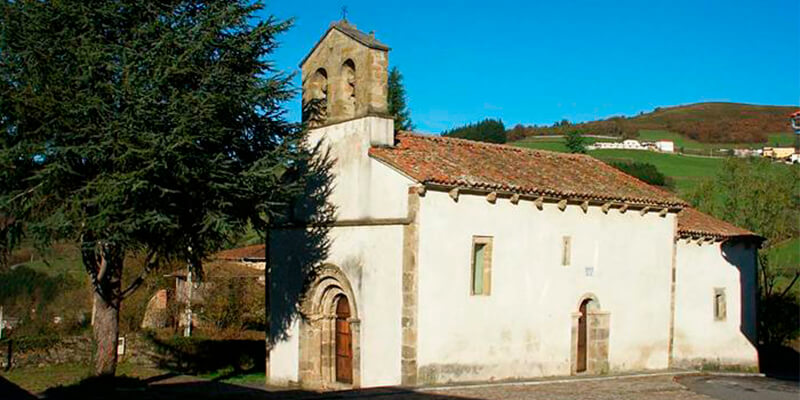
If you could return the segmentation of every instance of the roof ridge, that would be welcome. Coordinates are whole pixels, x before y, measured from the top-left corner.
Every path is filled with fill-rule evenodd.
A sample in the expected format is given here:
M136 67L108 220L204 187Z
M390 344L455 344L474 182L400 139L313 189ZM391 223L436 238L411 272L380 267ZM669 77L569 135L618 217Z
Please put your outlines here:
M595 159L585 154L564 153L548 150L527 148L498 143L485 142L462 138L450 137L441 135L427 134L409 131L399 131L399 134L427 140L438 141L450 141L469 146L480 147L498 148L502 150L517 152L527 152L537 154L541 154L567 158L581 158L586 157Z

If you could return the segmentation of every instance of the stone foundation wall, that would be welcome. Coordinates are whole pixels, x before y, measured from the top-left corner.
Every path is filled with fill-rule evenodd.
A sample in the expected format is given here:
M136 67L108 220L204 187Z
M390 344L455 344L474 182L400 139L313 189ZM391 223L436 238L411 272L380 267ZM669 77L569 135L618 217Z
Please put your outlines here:
M57 339L32 340L27 338L15 340L5 340L0 343L0 368L4 369L8 368L9 352L9 342L11 353L11 368L28 368L71 363L86 364L90 363L92 358L92 338L87 336L76 336ZM125 354L119 357L119 362L131 362L143 365L156 366L157 352L152 342L139 335L126 336Z

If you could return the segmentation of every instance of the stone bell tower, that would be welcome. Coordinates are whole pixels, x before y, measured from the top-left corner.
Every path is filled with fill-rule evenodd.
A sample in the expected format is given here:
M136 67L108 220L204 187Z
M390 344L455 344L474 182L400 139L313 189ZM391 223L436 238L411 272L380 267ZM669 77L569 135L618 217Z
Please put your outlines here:
M388 47L377 40L373 33L367 34L360 31L345 19L331 24L326 32L300 64L302 75L302 92L303 120L313 127L323 126L366 116L387 116L388 70Z

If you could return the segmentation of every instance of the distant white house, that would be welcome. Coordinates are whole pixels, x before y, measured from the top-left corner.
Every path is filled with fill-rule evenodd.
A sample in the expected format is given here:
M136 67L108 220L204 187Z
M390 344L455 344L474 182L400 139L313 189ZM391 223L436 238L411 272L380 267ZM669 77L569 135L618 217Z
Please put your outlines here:
M627 139L622 142L624 150L625 149L632 149L641 150L646 148L642 145L642 143L637 140L631 139Z
M637 150L648 150L671 153L674 152L674 144L672 141L664 140L653 142L643 142L633 139L627 139L621 142L598 142L586 147L590 150L601 149L614 149Z
M660 140L655 142L655 146L656 150L662 152L673 153L674 151L674 142L669 140Z

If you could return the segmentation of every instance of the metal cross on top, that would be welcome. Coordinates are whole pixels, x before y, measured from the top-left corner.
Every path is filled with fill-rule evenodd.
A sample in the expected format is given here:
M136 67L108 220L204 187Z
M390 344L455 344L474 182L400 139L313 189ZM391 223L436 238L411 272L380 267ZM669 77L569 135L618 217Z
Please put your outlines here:
M347 20L348 8L347 6L342 6L341 10L342 16L342 20L346 21Z

